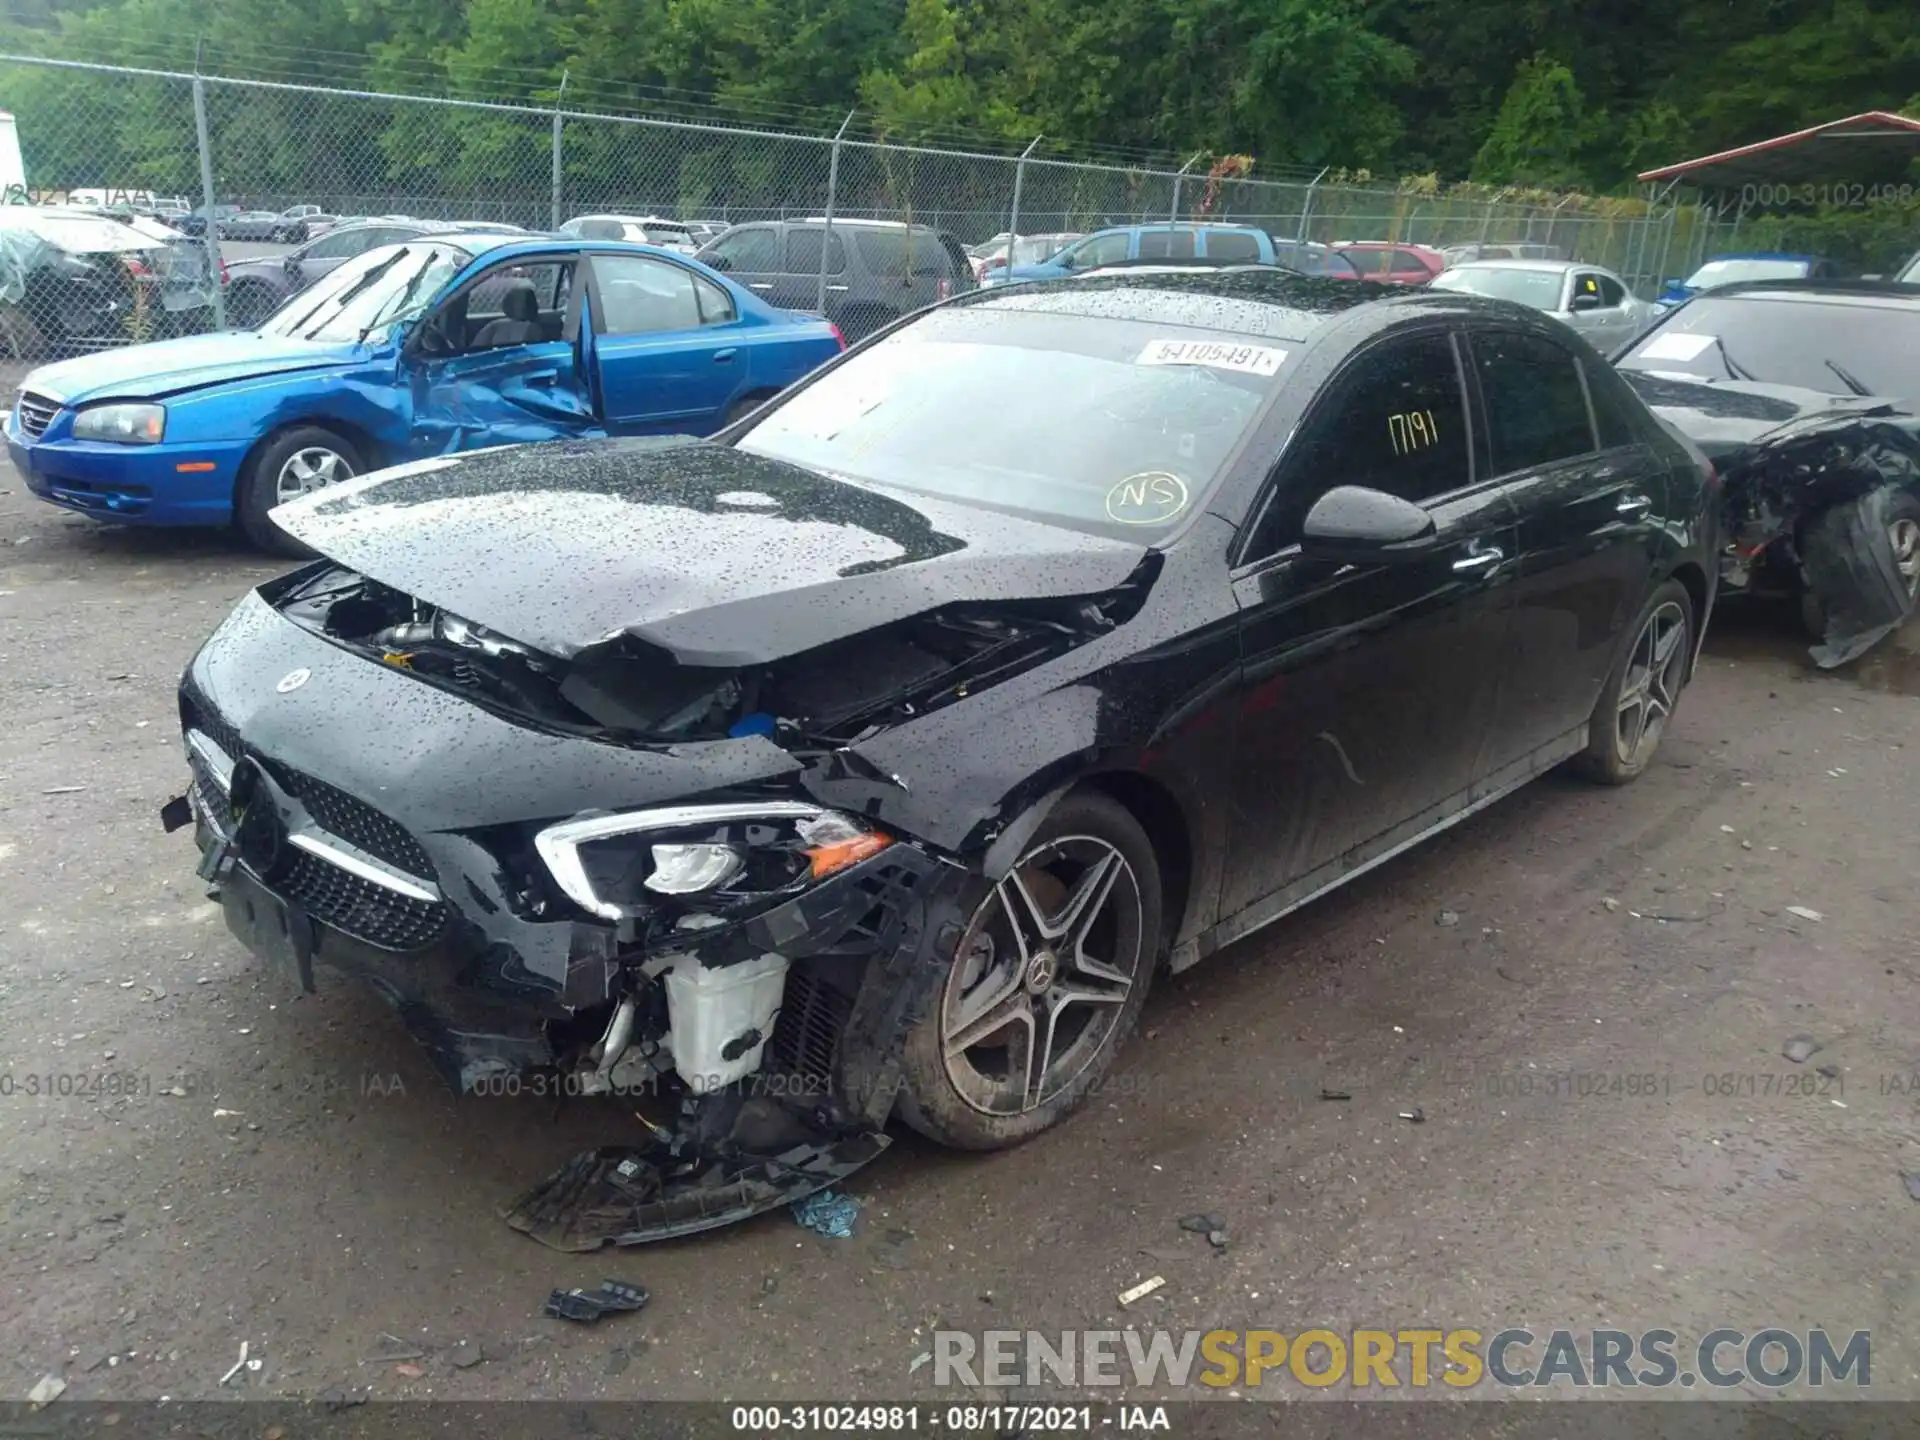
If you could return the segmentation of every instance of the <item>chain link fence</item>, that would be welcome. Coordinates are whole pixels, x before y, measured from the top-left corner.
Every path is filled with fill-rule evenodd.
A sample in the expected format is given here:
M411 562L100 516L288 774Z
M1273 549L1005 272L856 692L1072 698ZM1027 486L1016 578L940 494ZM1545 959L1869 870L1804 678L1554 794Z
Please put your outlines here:
M747 221L825 216L929 225L970 246L1006 233L1055 234L1160 220L1237 222L1295 242L1383 241L1428 246L1526 242L1617 271L1642 295L1711 249L1715 226L1697 210L1613 202L1522 203L1393 187L1281 180L1035 155L995 154L895 143L863 134L797 134L689 120L593 113L567 107L563 85L549 104L512 104L364 92L0 54L0 110L11 112L13 137L0 134L0 177L11 203L0 208L0 353L23 358L253 322L288 281L325 263L326 233L347 218L489 223L545 232L582 213L651 216L718 228ZM283 257L310 241L316 263L286 267Z

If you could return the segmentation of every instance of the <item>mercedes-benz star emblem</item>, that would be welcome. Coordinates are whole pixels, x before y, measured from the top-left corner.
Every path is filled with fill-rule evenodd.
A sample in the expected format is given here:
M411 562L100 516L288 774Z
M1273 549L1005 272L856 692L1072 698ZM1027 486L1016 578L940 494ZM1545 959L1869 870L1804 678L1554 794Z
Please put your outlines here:
M303 686L309 680L311 673L310 669L302 667L289 672L279 680L276 686L277 692L283 694L289 693Z

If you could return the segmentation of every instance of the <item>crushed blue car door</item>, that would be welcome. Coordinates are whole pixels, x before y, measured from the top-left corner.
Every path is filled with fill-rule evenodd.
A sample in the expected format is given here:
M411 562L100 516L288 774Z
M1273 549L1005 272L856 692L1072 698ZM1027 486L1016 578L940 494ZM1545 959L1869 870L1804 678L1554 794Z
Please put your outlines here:
M558 340L497 348L448 357L423 357L412 362L413 409L412 448L415 455L442 454L469 448L606 434L584 390L574 342Z
M663 257L626 254L594 254L588 294L594 381L608 430L620 434L708 433L719 428L732 401L748 389L748 346L742 343L744 329L726 292L692 270Z

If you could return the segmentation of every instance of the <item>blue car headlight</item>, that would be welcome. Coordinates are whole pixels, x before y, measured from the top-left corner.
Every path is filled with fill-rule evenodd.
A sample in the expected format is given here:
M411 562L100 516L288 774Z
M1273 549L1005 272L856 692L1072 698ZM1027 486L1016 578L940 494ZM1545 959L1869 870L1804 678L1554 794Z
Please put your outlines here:
M72 436L77 439L129 444L157 444L164 438L166 413L163 406L152 404L104 404L79 410L73 423Z

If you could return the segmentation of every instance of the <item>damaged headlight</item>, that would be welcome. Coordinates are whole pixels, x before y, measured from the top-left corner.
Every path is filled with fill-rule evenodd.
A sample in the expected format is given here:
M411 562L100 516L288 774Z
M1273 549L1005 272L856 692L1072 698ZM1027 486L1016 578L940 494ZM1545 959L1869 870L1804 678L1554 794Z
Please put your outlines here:
M849 816L801 802L771 801L683 806L586 818L550 826L535 837L535 847L561 889L585 910L612 920L637 914L657 897L695 898L712 907L765 898L814 883L870 857L892 843L891 837Z
M73 422L72 434L75 439L131 444L157 444L164 438L166 409L158 404L106 404L81 409Z

